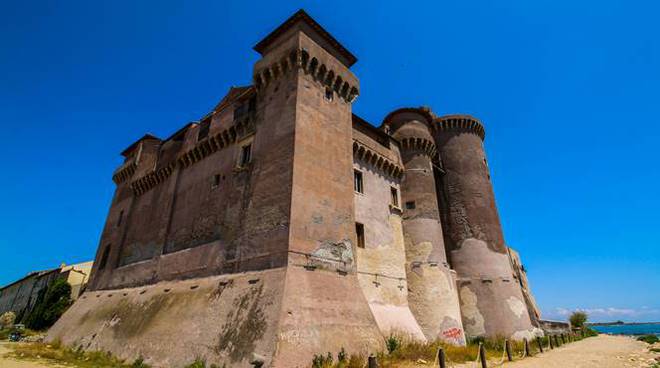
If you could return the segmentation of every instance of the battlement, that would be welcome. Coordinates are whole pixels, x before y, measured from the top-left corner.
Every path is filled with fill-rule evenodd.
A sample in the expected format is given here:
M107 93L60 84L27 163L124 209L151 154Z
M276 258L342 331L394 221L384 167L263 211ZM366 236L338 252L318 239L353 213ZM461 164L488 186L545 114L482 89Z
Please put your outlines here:
M435 118L434 121L433 128L435 132L442 131L469 132L478 135L483 141L485 138L485 130L483 125L480 120L469 115L456 114L458 115L448 115Z

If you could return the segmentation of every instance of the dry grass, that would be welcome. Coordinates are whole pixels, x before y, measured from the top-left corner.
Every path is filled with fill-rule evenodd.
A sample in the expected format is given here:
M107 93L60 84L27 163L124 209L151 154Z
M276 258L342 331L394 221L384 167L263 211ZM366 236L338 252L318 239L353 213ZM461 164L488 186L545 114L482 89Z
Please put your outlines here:
M388 345L390 339L394 338L398 341L396 348L389 353L381 352L376 355L379 368L430 367L437 367L436 357L440 348L444 350L447 363L454 364L473 362L478 358L479 344L483 344L488 360L494 363L499 363L505 356L504 348L505 338L479 339L472 340L465 346L455 346L439 341L424 343L400 336L388 337ZM513 360L519 360L524 354L524 343L520 341L512 341L511 346ZM346 363L331 362L327 359L319 364L311 366L315 368L354 368ZM535 355L539 353L538 342L534 340L529 342L530 355ZM541 341L544 351L548 348L548 337L543 337ZM361 364L355 367L365 367L366 357L360 357Z
M10 346L15 350L9 355L17 359L40 360L46 360L54 363L70 365L79 368L147 368L148 366L144 364L139 360L131 364L129 364L107 353L101 352L85 352L81 350L76 350L60 346L58 343L51 344L35 343L21 343Z

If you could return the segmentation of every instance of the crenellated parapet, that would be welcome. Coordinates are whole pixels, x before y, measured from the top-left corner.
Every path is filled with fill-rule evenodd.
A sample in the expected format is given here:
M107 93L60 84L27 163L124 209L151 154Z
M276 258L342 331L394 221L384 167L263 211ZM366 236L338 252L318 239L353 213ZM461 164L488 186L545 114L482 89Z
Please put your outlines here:
M457 132L467 132L475 134L483 140L485 139L485 130L482 123L477 119L469 115L449 115L440 117L434 119L432 126L434 132L446 131L448 132L452 131Z
M404 168L386 157L373 150L363 143L353 139L353 154L356 159L367 163L391 176L396 179L401 178L404 172Z
M125 163L116 170L112 176L112 180L118 185L122 183L131 177L134 173L137 167L137 165L134 159L132 159Z
M350 103L354 102L359 94L358 88L348 83L346 76L342 77L341 72L332 69L319 61L319 58L309 54L309 52L303 49L297 49L292 51L285 57L257 71L253 76L254 84L258 90L260 90L274 81L295 69L300 69L313 78L336 93L341 98Z
M245 118L236 121L236 123L228 128L199 142L191 149L183 153L174 161L159 169L154 170L133 181L131 187L136 195L141 195L148 191L168 178L176 168L185 168L190 166L219 150L223 149L234 143L239 139L252 133L255 129L253 118Z
M432 159L432 160L436 160L437 156L437 151L436 146L434 142L428 139L424 138L403 138L399 140L402 150L413 150L424 153Z

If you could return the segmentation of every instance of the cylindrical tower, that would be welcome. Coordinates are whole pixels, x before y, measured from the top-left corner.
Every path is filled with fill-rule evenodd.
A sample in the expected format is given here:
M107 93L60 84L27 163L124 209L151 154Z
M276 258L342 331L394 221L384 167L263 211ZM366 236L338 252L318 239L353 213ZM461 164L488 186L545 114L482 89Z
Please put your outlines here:
M483 144L485 133L483 126L477 119L464 115L453 115L434 119L433 131L445 174L439 177L438 190L445 241L451 266L458 273L458 284L464 328L467 336L502 336L518 338L531 337L533 329L519 283L515 279L504 241Z
M450 269L447 261L438 206L433 161L437 153L430 130L432 118L428 110L420 108L406 108L397 110L386 117L383 125L400 144L402 159L405 171L401 185L402 209L403 213L402 220L406 254L406 273L409 290L408 296L410 308L425 335L429 340L442 339L455 344L465 344L465 337L462 325L456 285L455 273Z

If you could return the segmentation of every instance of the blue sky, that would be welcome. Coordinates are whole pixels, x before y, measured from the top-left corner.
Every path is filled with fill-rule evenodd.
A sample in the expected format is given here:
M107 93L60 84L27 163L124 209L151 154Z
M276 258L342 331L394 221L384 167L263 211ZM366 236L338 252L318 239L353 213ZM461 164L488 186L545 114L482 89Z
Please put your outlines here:
M323 2L120 1L12 2L0 0L0 122L2 129L0 184L0 252L3 256L0 284L8 283L30 271L93 258L113 189L111 173L120 162L119 152L147 131L163 137L207 113L232 85L249 84L252 65L259 57L251 47L298 8L304 8L359 58L353 72L361 79L361 92L353 111L376 125L393 108L428 104L437 113L470 113L482 119L487 129L486 146L506 241L522 253L537 300L547 318L562 318L573 308L588 309L593 320L660 320L660 171L659 167L660 111L660 4L652 1L539 1Z

